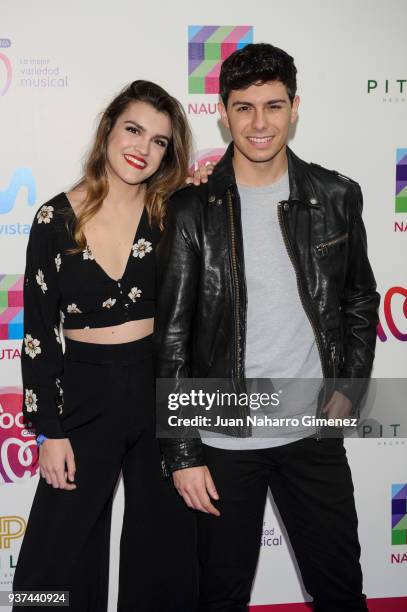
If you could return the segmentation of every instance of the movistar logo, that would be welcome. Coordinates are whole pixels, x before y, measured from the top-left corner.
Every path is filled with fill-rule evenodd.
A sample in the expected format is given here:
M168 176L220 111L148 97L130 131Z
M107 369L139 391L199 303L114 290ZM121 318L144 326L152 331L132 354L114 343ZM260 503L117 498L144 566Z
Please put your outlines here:
M5 214L10 212L14 206L19 193L21 189L26 189L27 201L28 206L33 206L36 201L36 186L34 177L32 171L27 168L18 168L14 173L7 188L3 190L0 190L0 214Z

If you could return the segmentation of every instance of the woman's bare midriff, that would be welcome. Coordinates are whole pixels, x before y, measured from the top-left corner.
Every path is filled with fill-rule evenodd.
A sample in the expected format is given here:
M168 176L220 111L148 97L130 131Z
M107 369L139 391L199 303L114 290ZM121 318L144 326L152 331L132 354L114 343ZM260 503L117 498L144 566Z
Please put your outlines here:
M81 342L86 342L100 344L114 344L130 342L140 339L149 335L153 332L154 320L152 317L147 319L129 321L122 324L108 327L83 329L64 329L64 337Z

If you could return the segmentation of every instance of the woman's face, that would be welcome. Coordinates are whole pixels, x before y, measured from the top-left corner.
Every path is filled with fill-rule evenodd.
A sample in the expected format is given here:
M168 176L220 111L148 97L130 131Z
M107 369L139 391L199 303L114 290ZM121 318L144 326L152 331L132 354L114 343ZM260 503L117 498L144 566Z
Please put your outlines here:
M144 182L157 171L165 154L172 136L172 130L170 117L166 113L158 111L148 103L140 101L135 101L130 103L118 118L108 137L107 150L107 170L129 185L134 185Z

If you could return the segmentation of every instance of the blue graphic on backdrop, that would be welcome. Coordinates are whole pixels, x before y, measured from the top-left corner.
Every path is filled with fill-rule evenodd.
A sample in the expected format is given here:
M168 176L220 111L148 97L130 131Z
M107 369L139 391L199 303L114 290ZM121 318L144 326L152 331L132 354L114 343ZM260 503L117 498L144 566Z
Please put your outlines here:
M0 190L0 214L5 214L10 212L14 207L18 194L23 187L27 190L27 202L28 206L33 206L36 201L36 186L34 176L31 170L27 168L17 168L15 171L7 188L3 190Z

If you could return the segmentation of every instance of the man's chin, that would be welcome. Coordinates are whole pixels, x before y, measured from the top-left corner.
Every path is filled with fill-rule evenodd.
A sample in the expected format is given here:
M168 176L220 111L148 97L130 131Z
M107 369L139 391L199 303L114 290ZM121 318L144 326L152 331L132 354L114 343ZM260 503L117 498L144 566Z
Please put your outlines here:
M269 162L274 159L277 153L275 150L265 151L264 150L260 152L246 151L242 152L248 160L253 163L265 163Z

